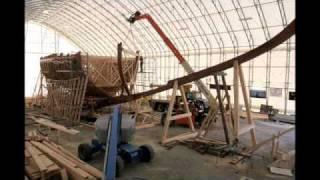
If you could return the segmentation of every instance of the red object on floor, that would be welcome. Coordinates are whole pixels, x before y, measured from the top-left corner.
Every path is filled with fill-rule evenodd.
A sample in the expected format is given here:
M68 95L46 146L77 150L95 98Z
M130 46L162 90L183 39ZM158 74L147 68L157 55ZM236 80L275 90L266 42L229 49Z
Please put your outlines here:
M178 125L189 125L189 122L187 117L183 118L175 120L175 124ZM193 125L195 125L195 118L192 114L191 118L192 118Z

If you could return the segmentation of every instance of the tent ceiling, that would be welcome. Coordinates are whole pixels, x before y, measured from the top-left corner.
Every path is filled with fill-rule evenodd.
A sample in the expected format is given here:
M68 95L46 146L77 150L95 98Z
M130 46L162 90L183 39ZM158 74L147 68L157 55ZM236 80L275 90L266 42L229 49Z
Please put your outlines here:
M26 8L26 21L31 21L40 23L58 32L76 44L81 49L89 54L100 55L116 55L116 44L122 41L126 48L133 51L140 50L144 56L157 56L172 55L158 35L146 20L138 21L131 25L125 19L138 10L143 13L148 13L152 16L181 52L185 54L217 53L230 52L235 55L252 48L261 44L279 32L289 23L295 18L295 1L291 0L175 0L58 0L25 0ZM284 49L289 47L283 45ZM292 46L294 46L293 38L292 41Z

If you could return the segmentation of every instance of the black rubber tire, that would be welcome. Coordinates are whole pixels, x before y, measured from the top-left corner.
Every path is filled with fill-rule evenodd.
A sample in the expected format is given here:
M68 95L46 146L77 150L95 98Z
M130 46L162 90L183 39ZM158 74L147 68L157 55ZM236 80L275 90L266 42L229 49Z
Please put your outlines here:
M120 177L122 175L124 168L124 162L122 158L120 158L122 157L118 155L116 159L116 177Z
M78 147L78 156L81 160L86 161L87 161L91 160L92 156L92 150L89 144L85 143L84 144L80 144Z
M142 153L141 161L144 162L149 162L154 158L155 154L153 149L152 146L148 145L143 145L139 147L141 149Z

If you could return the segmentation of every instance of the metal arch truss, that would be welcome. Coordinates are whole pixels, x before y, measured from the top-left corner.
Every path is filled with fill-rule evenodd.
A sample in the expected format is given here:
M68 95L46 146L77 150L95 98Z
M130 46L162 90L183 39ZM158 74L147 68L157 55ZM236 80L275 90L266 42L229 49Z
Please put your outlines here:
M147 0L141 1L135 0L25 0L25 13L26 21L34 21L55 30L76 44L80 49L92 55L98 55L115 56L118 42L123 42L129 50L134 51L139 50L141 56L146 57L145 65L146 71L154 71L153 75L149 73L139 74L138 78L145 82L140 82L144 87L138 90L145 90L146 83L154 83L154 81L166 82L171 79L181 76L185 71L176 63L169 64L174 56L157 35L150 25L146 23L139 23L132 25L126 21L126 17L137 11L150 14L181 53L196 71L209 67L248 51L260 45L282 29L294 18L294 1L288 0L250 0L246 1L234 0L225 1L221 0ZM294 89L294 85L289 82L292 78L290 68L294 67L292 53L295 49L294 40L290 39L282 45L267 53L264 67L267 71L264 76L267 93L272 85L271 60L273 51L281 51L285 53L283 66L285 73L282 83L285 94L283 107L285 113L288 105L288 91ZM250 60L247 67L248 83L249 88L255 85L255 62ZM204 82L209 85L214 79L206 78ZM256 39L262 33L263 41ZM268 21L278 18L279 22L275 21ZM270 7L274 11L269 13Z

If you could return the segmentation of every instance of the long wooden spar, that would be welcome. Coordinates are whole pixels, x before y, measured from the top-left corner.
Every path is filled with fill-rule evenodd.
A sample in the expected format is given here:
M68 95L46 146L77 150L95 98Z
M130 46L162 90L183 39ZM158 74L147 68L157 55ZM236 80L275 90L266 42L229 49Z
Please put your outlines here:
M234 62L236 61L240 64L244 63L266 52L271 50L282 43L289 39L289 38L295 34L295 20L294 20L279 33L271 39L263 44L243 54L233 58L229 60L214 66L189 74L185 76L168 81L167 84L151 90L134 94L127 96L121 96L102 99L100 102L97 102L97 107L101 107L111 105L132 101L143 97L152 95L172 88L174 81L177 81L179 86L185 84L195 81L213 74L233 67Z

